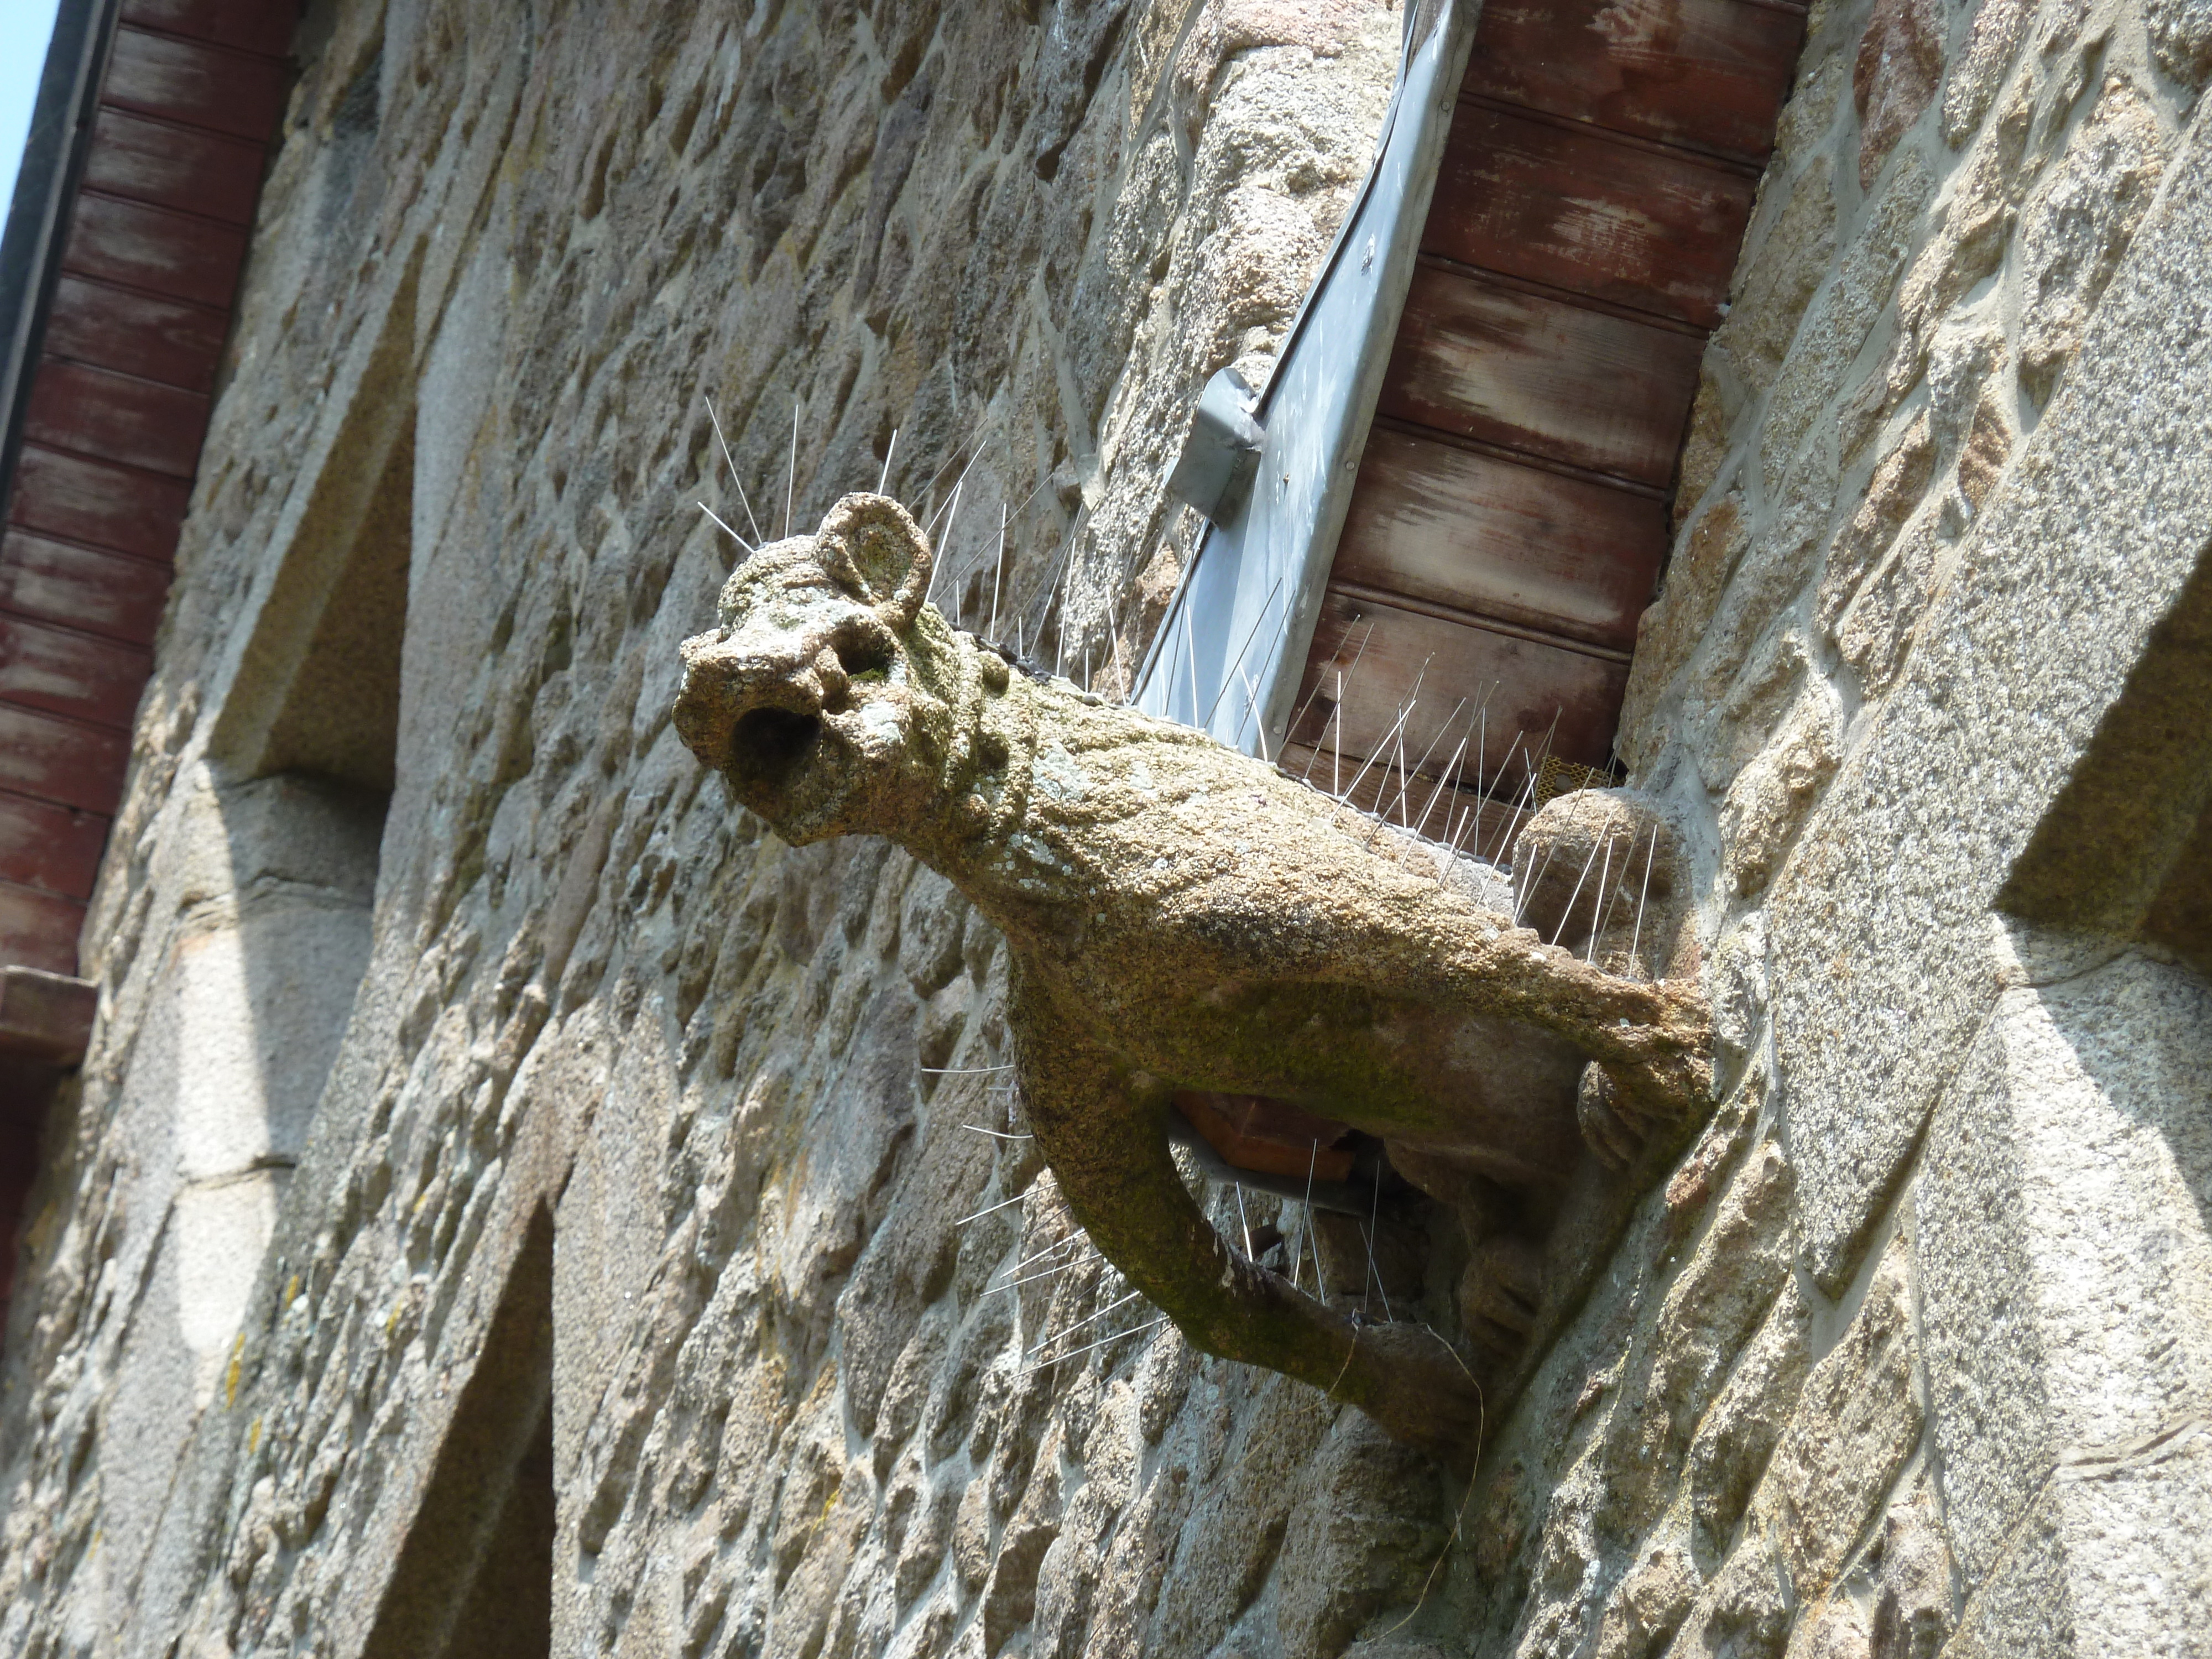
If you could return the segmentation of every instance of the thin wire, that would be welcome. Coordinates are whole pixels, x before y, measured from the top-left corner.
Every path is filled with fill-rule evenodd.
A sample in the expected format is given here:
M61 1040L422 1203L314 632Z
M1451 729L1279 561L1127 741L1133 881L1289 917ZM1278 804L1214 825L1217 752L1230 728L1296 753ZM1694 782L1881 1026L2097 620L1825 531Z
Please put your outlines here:
M953 1224L958 1226L1022 1202L1027 1194L1023 1193L959 1218Z
M1243 660L1282 586L1284 578L1279 576L1248 633L1244 644L1231 664L1230 672L1233 675L1240 669ZM1215 712L1222 697L1229 688L1230 680L1225 675L1223 683L1199 726L1200 730L1209 729Z
M702 397L714 429L718 441L753 532L756 542L764 540L752 511L716 414L709 400Z
M1632 966L1641 972L1642 965L1639 951L1641 927L1653 862L1655 859L1659 825L1654 823L1652 843L1647 853L1647 863L1639 895L1638 910L1630 956Z
M756 550L741 536L702 501L696 503L702 512L750 555Z
M1012 1271L1018 1272L1024 1267L1031 1266L1066 1249L1071 1245L1087 1240L1087 1235L1079 1230L1071 1231L1044 1248L1013 1263Z
M887 485L888 475L896 451L896 447L899 434L899 428L895 428L889 442L879 478L877 494L880 495L884 493Z
M1564 936L1574 914L1583 884L1586 879L1591 865L1595 861L1597 848L1593 845L1555 931L1551 943L1557 945Z
M965 480L965 474L957 484L948 503L945 534L940 538L933 538L944 555L933 563L925 591L924 604L928 603L938 575L950 562L951 518L956 516Z
M795 477L796 449L799 428L800 401L794 397L793 424L787 475L787 510L784 526L784 534L787 538L790 535L795 495Z
M1418 673L1407 702L1401 707L1396 720L1355 776L1352 783L1338 798L1340 802L1355 791L1384 748L1390 744L1418 702L1418 694L1425 675L1425 670L1433 658L1432 653Z
M1244 1248L1244 1254L1248 1260L1257 1260L1252 1247L1251 1234L1244 1200L1243 1189L1240 1182L1234 1183Z
M1611 896L1609 884L1611 830L1607 830L1605 840L1605 858L1601 871L1601 884L1594 896L1594 916L1586 958L1594 967L1598 938L1602 930L1605 916L1609 915Z
M1340 787L1341 780L1341 744L1343 733L1344 694L1343 675L1339 673L1337 682L1338 696L1335 714L1334 735L1332 740L1332 795L1340 802L1342 797Z
M1002 501L1001 525L996 558L994 567L994 578L989 617L987 626L987 637L996 640L996 620L1000 602L1000 586L1005 562L1009 511Z
M1360 1242L1367 1249L1367 1276L1360 1279L1360 1318L1367 1318L1367 1287L1376 1279L1376 1243L1373 1233L1360 1231ZM1376 1194L1374 1197L1374 1214L1378 1218L1382 1212L1382 1166L1376 1166Z
M971 1067L937 1067L921 1066L918 1068L923 1073L935 1075L978 1075L1000 1073L1016 1069L1012 1062L992 1066Z
M1050 1357L1017 1373L1018 1376L1026 1376L1079 1357L1119 1340L1141 1334L1169 1322L1165 1315L1158 1319L1128 1331L1109 1335L1079 1349Z
M1034 1139L1034 1134L999 1131L971 1124L963 1124L957 1127L964 1130L1000 1139L1012 1141L1024 1141Z
M1450 725L1455 722L1469 700L1466 696L1462 696L1431 740L1430 744L1415 763L1413 770L1418 774L1448 733ZM1401 801L1407 792L1407 785L1401 781ZM1425 822L1426 813L1425 809L1422 821Z
M1031 1358L1048 1346L1097 1321L1114 1310L1142 1296L1142 1291L1133 1290L1073 1324L1048 1335L1025 1354L1024 1358Z
M1294 713L1285 730L1286 740L1290 732L1296 729L1318 693L1323 682L1320 677L1316 677L1315 686ZM1374 625L1370 621L1362 640L1358 653L1363 655L1366 641L1372 634ZM1356 671L1358 657L1357 653L1352 667ZM1340 688L1342 676L1340 672L1338 681Z
M1310 1238L1311 1231L1311 1194L1317 1160L1318 1143L1317 1138L1313 1140L1310 1156L1310 1169L1304 1199L1306 1223L1304 1231ZM1292 1257L1292 1288L1297 1289L1299 1284L1299 1273L1304 1254L1303 1249ZM1318 1291L1320 1277L1316 1254Z
M1012 1290L1024 1285L1056 1277L1077 1267L1105 1260L1103 1255L1095 1251L1088 1255L1079 1255L1070 1261L1036 1273L987 1287L985 1294Z
M1190 698L1190 711L1194 720L1197 711L1198 688L1195 675L1195 651L1190 609L1187 604L1182 608L1182 619L1185 649L1184 655Z

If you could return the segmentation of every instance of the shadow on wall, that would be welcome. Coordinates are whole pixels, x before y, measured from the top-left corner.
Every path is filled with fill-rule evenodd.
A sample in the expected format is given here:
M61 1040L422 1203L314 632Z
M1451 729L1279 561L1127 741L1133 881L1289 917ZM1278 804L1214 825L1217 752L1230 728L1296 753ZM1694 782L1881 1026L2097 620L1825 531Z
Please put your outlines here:
M1915 1200L1929 1352L1931 1417L1949 1491L1948 1520L1966 1575L2001 1617L2072 1626L2081 1651L2144 1651L2149 1602L2128 1586L2204 1582L2212 1570L2212 1540L2171 1517L2212 1510L2212 733L2201 714L2212 699L2212 556L2203 556L2010 876L2000 901L2009 985L1931 1127L1929 1178Z
M112 1421L119 1457L108 1482L143 1490L116 1492L118 1525L143 1537L110 1536L118 1560L135 1562L148 1542L198 1415L231 1389L238 1332L292 1170L298 1163L369 961L380 845L393 782L410 550L412 409L404 402L354 448L362 470L313 506L266 600L240 675L177 824L182 908L125 1079L124 1104L143 1150L132 1209L161 1220L129 1330Z

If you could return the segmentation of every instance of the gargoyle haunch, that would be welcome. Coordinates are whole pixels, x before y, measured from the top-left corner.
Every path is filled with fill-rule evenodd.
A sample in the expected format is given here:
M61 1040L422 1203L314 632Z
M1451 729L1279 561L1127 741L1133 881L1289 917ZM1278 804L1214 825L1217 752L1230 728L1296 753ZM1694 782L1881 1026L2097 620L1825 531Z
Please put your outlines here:
M735 797L795 845L853 832L888 836L954 883L1008 941L1012 1055L1030 1124L1073 1212L1107 1258L1203 1350L1293 1375L1362 1407L1398 1437L1463 1460L1477 1430L1475 1374L1423 1325L1362 1322L1231 1248L1206 1221L1177 1173L1167 1133L1178 1091L1266 1097L1378 1138L1402 1170L1442 1161L1508 1192L1558 1182L1581 1156L1577 1123L1601 1120L1616 1151L1622 1126L1682 1121L1710 1093L1708 1018L1686 983L1620 977L1580 960L1438 879L1439 850L1378 834L1375 821L1209 737L1024 672L924 605L932 553L911 517L890 498L854 494L840 501L817 532L763 546L738 568L721 592L717 628L688 641L674 725L695 754L726 775Z

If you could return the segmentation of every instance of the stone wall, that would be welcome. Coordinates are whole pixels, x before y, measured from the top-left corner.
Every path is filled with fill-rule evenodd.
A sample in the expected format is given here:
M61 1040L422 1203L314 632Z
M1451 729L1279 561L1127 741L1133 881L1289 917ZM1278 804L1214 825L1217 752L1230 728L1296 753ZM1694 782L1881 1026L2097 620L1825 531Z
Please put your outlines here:
M1194 1355L1074 1239L1006 1090L999 945L938 878L874 842L789 849L729 805L667 727L677 656L737 551L694 503L769 534L879 476L924 511L961 501L939 602L1111 686L1140 647L1190 536L1160 489L1197 388L1226 361L1261 376L1370 152L1402 20L1367 0L533 9L352 0L316 11L85 957L106 998L82 1086L56 1125L8 1355L0 1648L10 1652L434 1652L470 1613L439 1591L550 1492L555 1650L665 1655L1691 1653L2191 1650L2210 1437L2203 981L2135 927L2006 912L2001 890L2198 589L2212 496L2191 473L2211 401L2207 141L2191 101L2212 53L2201 6L1821 4L1685 454L1678 551L1638 652L1622 750L1710 839L1701 935L1725 1041L1726 1099L1631 1229L1463 1489L1308 1389ZM238 1083L210 1100L179 1045L214 1054ZM739 503L700 397L714 396L750 506Z
M2200 1652L2212 1565L2197 1523L2212 1476L2212 1396L2196 1310L2212 1291L2205 981L2131 915L2009 914L2008 879L2130 698L2170 721L2187 702L2141 683L2166 634L2197 627L2212 501L2182 456L2203 450L2204 298L2186 275L2212 234L2197 91L2212 64L2212 17L2169 6L1882 0L1819 5L1723 325L1708 352L1677 494L1678 542L1661 598L1644 620L1620 744L1636 781L1703 818L1715 855L1702 932L1732 1088L1500 1433L1467 1509L1455 1624L1478 1652L1781 1655ZM2203 757L2163 773L2201 811ZM2148 772L2107 799L2156 816ZM2178 854L2121 852L2156 888Z

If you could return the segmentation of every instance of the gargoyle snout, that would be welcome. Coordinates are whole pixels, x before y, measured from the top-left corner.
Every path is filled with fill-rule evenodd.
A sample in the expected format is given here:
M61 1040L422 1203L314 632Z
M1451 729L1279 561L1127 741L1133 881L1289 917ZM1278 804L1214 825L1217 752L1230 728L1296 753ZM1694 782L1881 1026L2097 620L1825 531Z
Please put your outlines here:
M672 715L679 738L704 763L724 771L743 787L775 789L787 782L819 741L823 710L845 699L848 680L834 652L823 649L809 660L772 661L749 655L721 635L702 635L683 646L684 678Z

